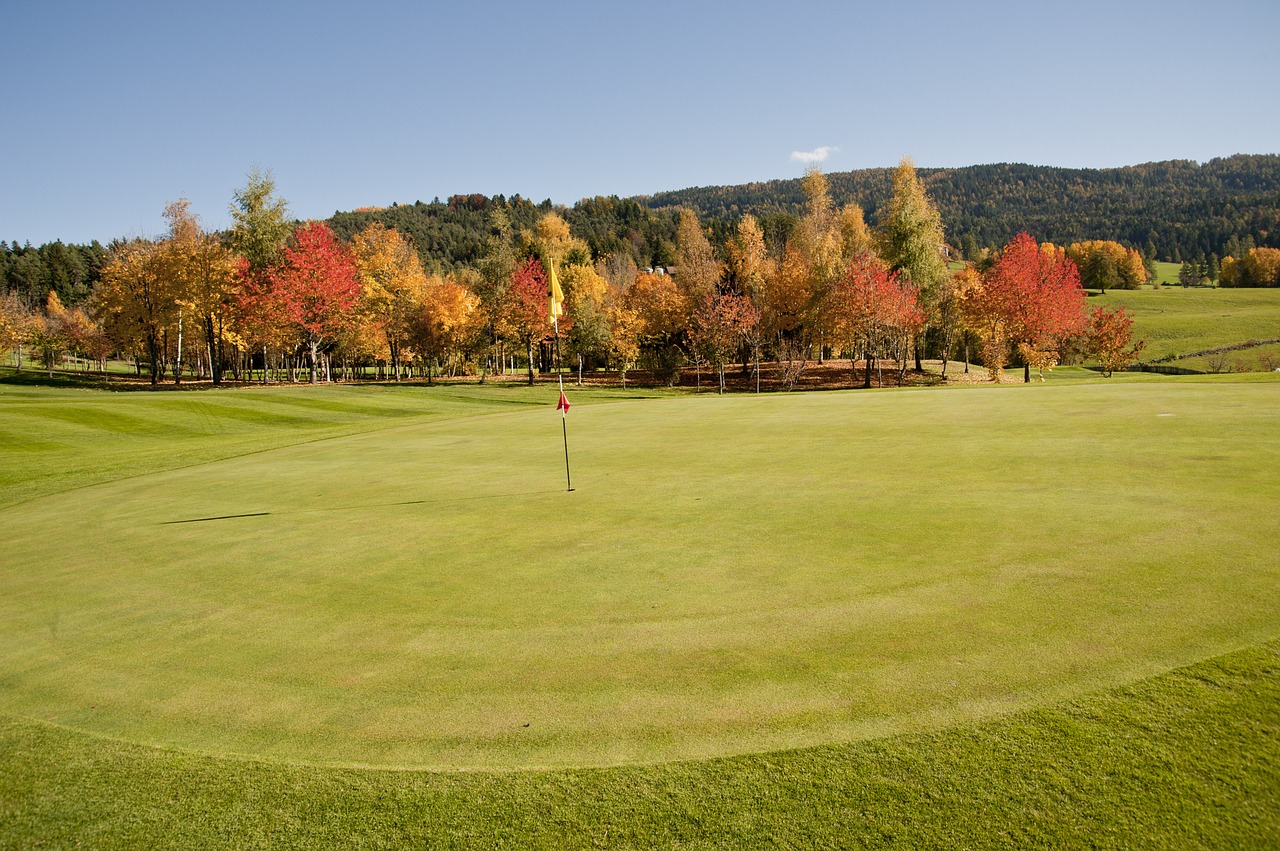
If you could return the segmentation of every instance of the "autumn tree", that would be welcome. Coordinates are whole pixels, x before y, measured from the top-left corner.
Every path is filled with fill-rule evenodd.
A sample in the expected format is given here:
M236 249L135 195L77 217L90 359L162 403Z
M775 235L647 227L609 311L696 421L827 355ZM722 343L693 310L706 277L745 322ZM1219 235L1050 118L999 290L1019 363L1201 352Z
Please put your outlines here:
M221 384L226 356L224 345L242 343L233 328L233 309L243 281L240 265L230 247L215 235L205 232L197 216L192 213L186 197L167 205L164 215L169 225L169 234L160 247L167 268L180 316L185 314L197 323L204 338L213 385Z
M565 292L567 313L571 320L567 335L570 350L578 357L578 380L581 384L583 363L589 358L607 356L609 344L609 320L608 316L609 284L593 267L585 264L570 264L560 270L559 279Z
M1106 292L1106 288L1137 289L1147 281L1147 273L1141 253L1113 241L1091 240L1072 243L1066 250L1067 255L1077 266L1080 272L1082 286Z
M296 334L290 326L284 305L275 288L272 279L266 271L255 275L245 258L238 258L237 269L239 283L232 307L236 325L246 345L262 353L262 384L269 384L271 368L271 354L273 350L279 355L296 345Z
M944 256L945 240L940 214L927 195L910 158L903 157L893 176L893 193L881 231L881 254L890 268L916 287L927 315L932 317L937 305L937 289L948 276L947 262ZM920 346L916 344L916 368L921 366Z
M105 359L110 355L111 345L99 323L93 320L81 306L64 307L60 305L47 311L65 353L74 358L78 367L81 359L85 361L86 371L90 361L97 361L101 370L105 367Z
M788 244L766 278L766 283L760 306L764 334L773 340L783 365L782 382L790 388L799 377L807 361L809 349L808 330L814 307L819 301L809 262L796 246Z
M270 269L269 277L286 319L300 332L309 354L310 384L318 381L319 350L322 344L334 338L351 319L351 312L361 295L361 286L355 262L348 248L341 244L326 223L311 221L295 230L292 243L282 250L280 262Z
M864 252L852 260L827 296L827 315L834 341L851 352L851 363L856 361L852 354L860 347L865 357L864 387L871 387L871 374L883 346L887 342L896 342L900 347L920 329L924 318L918 304L915 287L873 255ZM905 366L905 358L899 357L900 373Z
M271 172L254 169L249 173L245 187L235 191L230 209L233 219L233 227L230 233L230 245L236 253L248 261L251 271L256 272L275 264L292 231L287 204L284 200L273 197L275 185Z
M67 348L69 343L66 327L66 310L56 292L51 290L48 295L44 313L34 313L26 336L34 352L39 357L51 378L53 369Z
M807 170L802 182L805 199L804 212L792 236L792 242L802 258L810 278L810 290L819 297L840 276L843 258L844 236L841 227L841 221L834 211L827 179L816 165Z
M517 268L517 264L510 216L505 207L494 207L489 214L489 228L485 240L483 253L477 265L478 277L474 283L474 291L480 298L484 330L494 361L501 364L504 356L502 346L507 337L515 333L506 321L512 313L510 286ZM485 358L480 381L485 381L489 358Z
M528 249L534 251L545 260L555 262L558 267L569 265L581 265L589 262L591 255L590 249L586 242L571 235L569 224L557 213L553 211L546 213L537 220Z
M973 331L968 324L969 316L965 309L967 301L982 285L982 277L974 263L966 263L963 267L953 272L949 281L944 284L939 301L939 320L943 333L943 348L944 362L942 374L946 375L947 363L955 338L959 337L962 344L965 374L969 372L970 358L970 342L973 336Z
M615 252L599 259L595 265L595 272L607 282L610 292L619 296L627 290L634 282L639 270L629 253L621 252Z
M1221 260L1219 274L1219 282L1222 287L1236 287L1241 286L1241 265L1235 257L1231 256L1226 256Z
M1046 369L1056 362L1060 345L1066 338L1083 331L1085 326L1084 299L1077 268L1061 249L1047 245L1043 249L1029 234L1022 232L1003 249L999 258L983 277L981 286L967 292L962 306L969 323L983 339L984 361L997 379L1007 362L1010 347L1016 347L1024 361L1024 381L1030 382L1030 368Z
M151 385L157 384L161 374L161 342L163 332L176 317L177 306L169 264L169 256L160 244L147 240L138 239L114 245L102 271L99 285L94 294L93 309L111 339L122 349L132 351L144 350L149 363Z
M609 326L609 352L611 360L618 371L623 388L626 387L626 374L636 362L641 352L641 341L643 334L643 322L637 310L627 306L625 302L620 302L610 306L607 310Z
M515 268L508 290L510 297L506 300L503 324L511 330L517 339L525 344L527 356L528 384L533 385L535 381L534 356L534 346L545 338L549 330L547 307L547 296L549 285L545 270L536 257L529 257Z
M362 287L359 312L364 320L372 326L385 341L394 378L398 381L401 377L402 355L410 335L410 323L425 295L427 280L417 253L399 232L375 221L352 238L351 249Z
M0 350L16 352L16 370L22 370L23 349L27 342L33 319L33 315L15 294L0 294Z
M1251 248L1241 262L1240 286L1271 287L1280 286L1280 249L1272 248Z
M450 376L457 374L464 353L481 332L483 320L480 310L480 299L464 285L452 278L428 277L423 291L409 322L409 340L427 361L428 383L432 381L432 362L447 366Z
M725 389L725 367L750 333L758 325L759 313L748 297L730 293L720 293L703 303L694 316L693 329L694 342L717 371L719 379L719 393L723 394Z
M719 286L721 275L721 264L717 259L704 230L695 213L687 208L681 208L677 229L677 256L674 271L675 282L690 304L698 304L711 297Z
M840 209L838 225L840 233L842 258L847 262L860 255L875 252L875 238L865 221L864 211L858 204L849 203Z
M762 321L768 283L772 277L773 263L767 253L763 232L754 216L746 213L738 223L737 232L727 246L728 252L727 274L729 283L733 291L749 299L756 321L746 336L754 362L757 393L760 388L760 362L764 331Z
M659 377L673 384L678 377L683 356L679 346L689 325L693 309L690 299L669 275L641 273L625 295L622 305L634 314L636 322L636 339L641 350L647 352Z
M1110 377L1115 370L1123 369L1137 360L1146 343L1142 340L1133 343L1132 319L1123 306L1113 308L1101 307L1090 312L1087 334L1087 351L1100 362L1104 376Z

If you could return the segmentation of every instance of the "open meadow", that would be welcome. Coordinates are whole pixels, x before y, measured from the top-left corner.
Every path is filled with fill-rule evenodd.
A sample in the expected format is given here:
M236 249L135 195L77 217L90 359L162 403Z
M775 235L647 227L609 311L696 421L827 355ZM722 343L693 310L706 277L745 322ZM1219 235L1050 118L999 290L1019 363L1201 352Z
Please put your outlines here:
M854 841L978 842L995 823L1012 844L1055 844L1075 838L1267 841L1279 839L1278 708L1280 404L1276 381L1162 380L925 390L717 396L593 389L574 393L569 422L575 492L567 493L553 390L545 386L338 387L143 394L0 385L0 535L5 552L0 576L0 844L127 844L152 835L174 844L307 844L349 835L357 842L536 845Z
M1105 295L1093 294L1089 299L1090 307L1123 305L1134 320L1134 337L1148 342L1140 357L1145 361L1162 361L1174 366L1205 372L1270 371L1280 364L1275 341L1280 339L1280 288L1223 288L1167 286L1158 290L1111 290ZM1268 345L1243 345L1273 341Z

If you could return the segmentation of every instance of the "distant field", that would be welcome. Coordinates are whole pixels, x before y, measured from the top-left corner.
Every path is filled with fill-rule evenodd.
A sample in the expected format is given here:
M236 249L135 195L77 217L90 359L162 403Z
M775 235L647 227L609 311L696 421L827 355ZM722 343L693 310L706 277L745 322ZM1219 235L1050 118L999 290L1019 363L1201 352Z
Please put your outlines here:
M1095 294L1089 298L1089 305L1125 305L1134 319L1135 335L1148 340L1142 358L1148 360L1241 343L1248 340L1280 339L1280 289L1229 289L1167 287L1160 290L1110 291L1104 296ZM1232 353L1244 357L1253 357L1252 352Z
M1165 286L1180 285L1179 280L1179 276L1181 269L1181 264L1177 263L1160 261L1153 261L1156 273L1156 281Z

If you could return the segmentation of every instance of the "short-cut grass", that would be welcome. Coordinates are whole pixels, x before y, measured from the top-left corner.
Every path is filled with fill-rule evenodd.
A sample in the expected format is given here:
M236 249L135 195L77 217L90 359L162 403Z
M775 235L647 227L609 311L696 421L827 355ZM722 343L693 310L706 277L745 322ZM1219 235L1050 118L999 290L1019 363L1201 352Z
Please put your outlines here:
M924 779L936 771L974 787L998 820L1029 806L1049 814L1005 835L1031 843L1138 833L1154 812L1178 818L1159 836L1275 837L1274 815L1208 817L1197 757L1234 777L1233 805L1276 777L1274 646L1257 649L1280 634L1280 566L1274 552L1280 491L1280 397L1273 382L1141 380L943 390L681 397L613 405L631 392L575 392L570 421L576 492L566 494L553 390L538 388L302 388L157 395L0 388L0 428L20 439L0 444L8 506L0 517L0 711L15 719L0 733L1 797L14 842L129 839L128 800L141 807L156 776L173 779L173 812L142 809L182 843L334 840L380 824L388 837L460 843L563 845L564 830L615 824L614 842L710 843L719 836L839 839L852 808L875 809L864 837L940 842L978 836L974 817L911 824L938 790ZM1013 770L1023 759L1082 796L1107 794L1107 728L1134 737L1116 756L1152 783L1166 770L1179 798L1160 803L1133 778L1109 787L1142 800L1094 819L1050 801L1053 784ZM224 792L197 792L206 782L230 795L242 788L271 810L336 814L307 829L273 829L252 812L230 816ZM956 787L941 794L943 819L976 803ZM1165 711L1184 718L1158 734L1144 726ZM166 820L184 811L208 829L191 832ZM386 799L423 810L398 822ZM1227 671L1222 693L1195 685ZM560 821L539 829L540 800ZM464 777L432 770L513 770ZM1246 748L1227 756L1216 734ZM1156 740L1166 762L1139 753Z

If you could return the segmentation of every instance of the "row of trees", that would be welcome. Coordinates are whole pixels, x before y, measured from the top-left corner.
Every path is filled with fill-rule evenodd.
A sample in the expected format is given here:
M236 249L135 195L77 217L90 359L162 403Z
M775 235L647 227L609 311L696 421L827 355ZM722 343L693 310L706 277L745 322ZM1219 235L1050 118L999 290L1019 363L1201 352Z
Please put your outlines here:
M1062 245L1101 238L1138 251L1143 259L1198 263L1202 274L1213 280L1221 257L1243 262L1252 248L1280 248L1280 155L1231 157L1202 164L1178 161L1106 170L1067 169L1009 164L919 171L951 239L952 256L977 261L1024 229ZM807 203L802 179L734 186L698 188L639 198L596 197L557 211L587 247L590 261L624 254L640 267L674 265L679 208L691 208L708 228L716 252L723 256L743 214L753 214L772 255L778 255L799 224ZM492 216L501 212L515 232L531 231L553 205L517 197L461 195L447 199L336 213L327 222L345 243L375 221L408 237L427 271L442 274L478 267L489 248ZM79 304L95 287L108 250L100 244L72 245L53 242L37 247L0 243L0 289L17 294L30 306L40 305L52 289L67 306ZM894 192L894 169L873 169L829 175L830 193L837 204L860 204L867 221L884 228ZM1090 270L1078 260L1086 286L1107 269ZM1124 286L1123 258L1116 255L1118 286Z
M1225 287L1273 287L1280 286L1280 249L1272 248L1250 248L1240 259L1229 256L1222 261L1219 273L1220 284Z
M522 360L530 381L556 357L577 367L610 365L623 376L638 363L671 382L691 363L699 380L706 367L725 389L725 368L736 362L760 384L761 361L779 361L783 384L793 385L809 361L839 355L864 364L864 384L890 360L901 378L913 358L942 357L945 371L957 347L977 346L996 375L1015 357L1029 370L1089 352L1111 366L1137 352L1125 347L1130 325L1122 311L1086 313L1077 261L1113 286L1138 285L1143 271L1139 257L1113 242L1078 243L1065 251L1022 234L980 267L948 268L941 217L906 159L894 175L894 192L881 227L870 228L857 204L833 205L825 176L815 168L804 177L805 207L779 248L772 250L761 223L745 214L717 251L699 218L688 209L678 212L669 268L640 270L628 250L593 259L591 248L554 209L544 211L528 226L515 226L501 205L487 206L488 230L474 264L443 274L427 272L409 238L375 219L344 241L324 222L292 224L269 176L254 173L233 201L234 226L226 235L206 232L183 199L165 209L169 232L161 239L114 244L102 268L100 284L75 322L97 323L98 336L66 332L58 345L42 341L41 352L63 351L101 361L104 345L133 355L155 382L191 371L220 383L225 370L296 381L302 367L312 383L373 368L394 378L473 369L482 373ZM568 309L555 337L546 317L547 270L555 267L564 286ZM10 340L34 346L34 315L6 321ZM55 293L41 317L53 323ZM6 314L21 312L11 298Z

